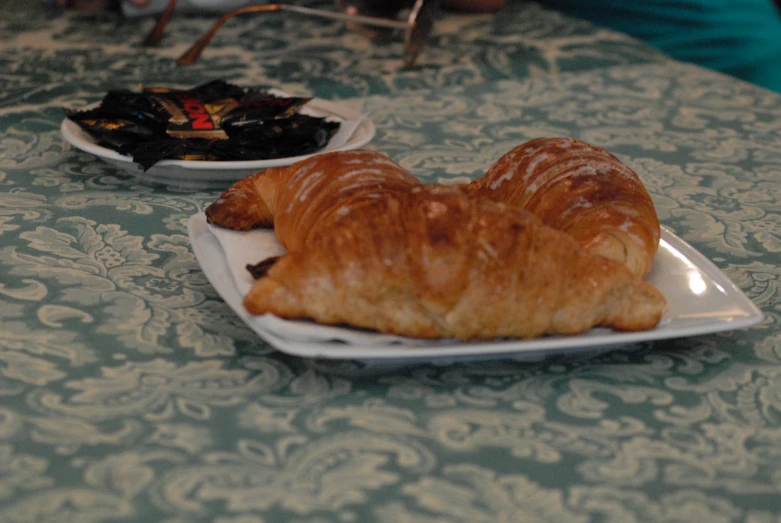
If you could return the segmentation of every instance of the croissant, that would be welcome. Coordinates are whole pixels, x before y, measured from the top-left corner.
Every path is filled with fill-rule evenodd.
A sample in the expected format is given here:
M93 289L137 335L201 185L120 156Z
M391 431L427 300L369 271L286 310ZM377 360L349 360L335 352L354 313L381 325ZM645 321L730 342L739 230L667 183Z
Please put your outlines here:
M539 138L525 143L509 151L492 166L483 177L473 181L468 186L471 194L481 195L533 213L545 224L572 235L586 251L624 263L635 276L645 277L650 270L660 240L660 224L651 198L637 175L616 157L602 149L571 138Z
M271 313L284 318L310 318L325 324L345 324L413 337L430 338L454 337L462 339L508 337L529 338L548 333L575 334L599 325L622 330L651 329L661 318L665 301L654 287L634 277L623 264L585 252L571 236L544 225L530 213L468 193L464 188L424 185L382 154L363 151L322 154L286 168L272 169L237 183L206 210L211 224L246 227L273 223L280 240L290 250L267 269L244 299L244 306L253 314Z
M237 230L246 230L261 226L268 227L273 226L280 242L288 251L302 248L318 228L328 228L332 220L347 212L356 212L360 207L391 194L402 192L420 184L419 180L386 156L375 152L358 150L317 155L289 166L268 169L238 181L205 210L208 222L221 227Z

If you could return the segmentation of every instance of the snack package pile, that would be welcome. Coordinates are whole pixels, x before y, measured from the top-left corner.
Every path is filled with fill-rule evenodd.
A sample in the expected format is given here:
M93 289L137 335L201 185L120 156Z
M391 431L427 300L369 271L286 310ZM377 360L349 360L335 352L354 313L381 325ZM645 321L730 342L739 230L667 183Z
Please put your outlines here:
M146 171L159 161L166 159L232 161L273 159L310 154L324 147L339 128L340 123L301 113L300 109L312 98L275 96L263 90L237 87L219 79L187 90L158 87L147 87L138 92L127 90L110 90L97 108L84 111L65 110L67 117L78 124L100 145L129 156Z

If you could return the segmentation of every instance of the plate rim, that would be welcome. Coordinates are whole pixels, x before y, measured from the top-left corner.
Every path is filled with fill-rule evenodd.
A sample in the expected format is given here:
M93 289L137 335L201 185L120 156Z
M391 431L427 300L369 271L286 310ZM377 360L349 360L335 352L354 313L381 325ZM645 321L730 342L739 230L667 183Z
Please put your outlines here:
M318 151L311 154L265 160L221 161L206 160L202 161L175 160L171 159L158 161L154 166L159 168L170 167L181 168L194 171L228 171L248 169L261 169L289 165L322 152ZM313 98L307 104L313 109L322 111L346 120L360 120L350 139L343 146L330 150L335 151L352 150L363 146L370 142L376 135L376 126L369 116L337 102ZM60 125L60 132L67 142L77 149L94 155L105 161L111 161L137 165L130 156L120 154L116 151L99 145L75 122L65 117ZM353 136L359 136L359 130L361 130L359 139L351 141ZM139 174L144 175L140 169Z
M451 345L430 345L425 346L352 344L336 341L295 340L285 339L252 321L253 317L244 309L241 296L230 273L220 242L209 229L203 211L188 218L187 229L194 255L202 271L217 293L249 328L280 352L301 357L312 358L385 362L394 361L487 359L500 356L512 357L539 354L547 355L586 351L611 350L632 344L693 336L746 328L760 323L764 318L762 311L711 261L668 228L662 225L662 238L682 254L703 272L728 291L731 298L739 300L744 316L711 323L706 322L677 329L654 328L646 331L628 332L609 331L605 334L569 336L554 336L529 340L514 339L506 340L483 340L465 341L453 340ZM223 266L220 271L204 263L203 259L218 257ZM209 249L205 249L204 242L213 242ZM430 343L434 340L420 340L421 343ZM441 344L449 340L437 340Z

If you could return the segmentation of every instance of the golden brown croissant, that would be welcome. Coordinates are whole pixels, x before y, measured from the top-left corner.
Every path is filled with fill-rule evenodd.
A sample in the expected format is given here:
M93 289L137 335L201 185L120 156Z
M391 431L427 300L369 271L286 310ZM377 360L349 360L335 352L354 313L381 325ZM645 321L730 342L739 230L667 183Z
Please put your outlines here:
M545 333L575 334L599 325L625 330L650 329L660 320L665 302L656 289L630 274L622 264L584 252L570 236L545 226L530 214L487 199L470 197L457 188L427 185L379 199L332 222L329 231L311 238L305 248L283 256L259 279L244 300L245 307L253 314L272 313L285 318L311 318L323 324L345 324L408 336L429 338L450 337L464 338L535 337Z
M238 181L206 209L207 220L214 225L235 230L245 230L260 226L274 226L279 242L289 250L300 249L319 227L328 228L331 221L346 212L355 212L362 206L390 194L406 190L420 184L419 180L386 156L376 152L360 150L321 154L285 167L270 168Z
M570 236L543 225L531 214L481 197L470 196L465 189L423 185L382 154L363 152L323 154L286 168L266 171L230 188L206 211L212 224L247 226L274 222L277 234L290 251L270 267L245 298L244 305L252 314L272 313L285 318L310 318L324 324L346 324L414 337L456 337L460 338L533 337L546 333L578 334L598 324L624 330L651 329L661 318L665 301L656 289L631 275L624 265L585 253ZM306 183L306 174L315 178Z
M617 158L604 150L571 138L540 138L525 143L509 151L490 168L484 177L469 183L469 191L533 213L545 224L570 234L588 251L626 264L633 274L643 278L649 271L660 240L660 226L652 200L637 175Z

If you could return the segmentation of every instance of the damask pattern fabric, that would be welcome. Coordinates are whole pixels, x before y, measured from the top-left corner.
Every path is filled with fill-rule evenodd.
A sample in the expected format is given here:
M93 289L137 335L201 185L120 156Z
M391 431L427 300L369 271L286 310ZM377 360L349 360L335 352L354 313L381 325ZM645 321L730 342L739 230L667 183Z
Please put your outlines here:
M781 232L781 96L718 74L666 60L639 44L529 5L517 12L522 19L458 18L456 32L436 37L418 73L395 69L399 48L370 46L337 25L275 19L273 33L248 21L237 23L195 68L175 68L173 60L209 23L204 19L178 19L161 50L141 50L132 45L142 30L112 18L11 16L2 21L0 133L0 521L138 521L250 523L270 522L721 521L775 522L781 515L781 334L778 327ZM384 152L427 182L474 178L510 147L536 136L568 135L608 148L637 171L654 199L661 221L722 269L765 313L764 323L750 329L528 361L517 359L412 365L310 360L284 355L261 341L229 309L204 278L188 242L186 220L216 198L218 191L193 191L143 182L67 145L59 133L63 107L79 107L99 99L108 86L156 82L191 86L215 75L246 85L271 84L363 107L378 128L370 147ZM467 55L459 55L460 40L476 42Z
M5 107L19 106L23 100L48 104L53 107L99 100L107 88L153 82L191 86L210 78L243 81L255 86L271 85L293 93L302 93L329 99L392 93L454 85L472 85L498 79L517 78L625 64L665 61L661 52L621 34L568 18L530 3L510 6L503 16L448 15L439 19L415 69L402 69L403 50L400 38L384 43L369 44L364 37L348 29L342 22L303 17L289 12L236 18L221 28L196 65L184 67L177 66L175 60L211 26L215 16L173 16L160 46L146 49L138 45L154 23L154 19L128 20L118 15L73 13L56 14L35 3L21 9L11 0L0 0L0 37L5 41L3 57L12 72L0 100ZM324 9L333 9L333 2L318 0L301 3ZM59 93L56 88L69 80L74 86Z

